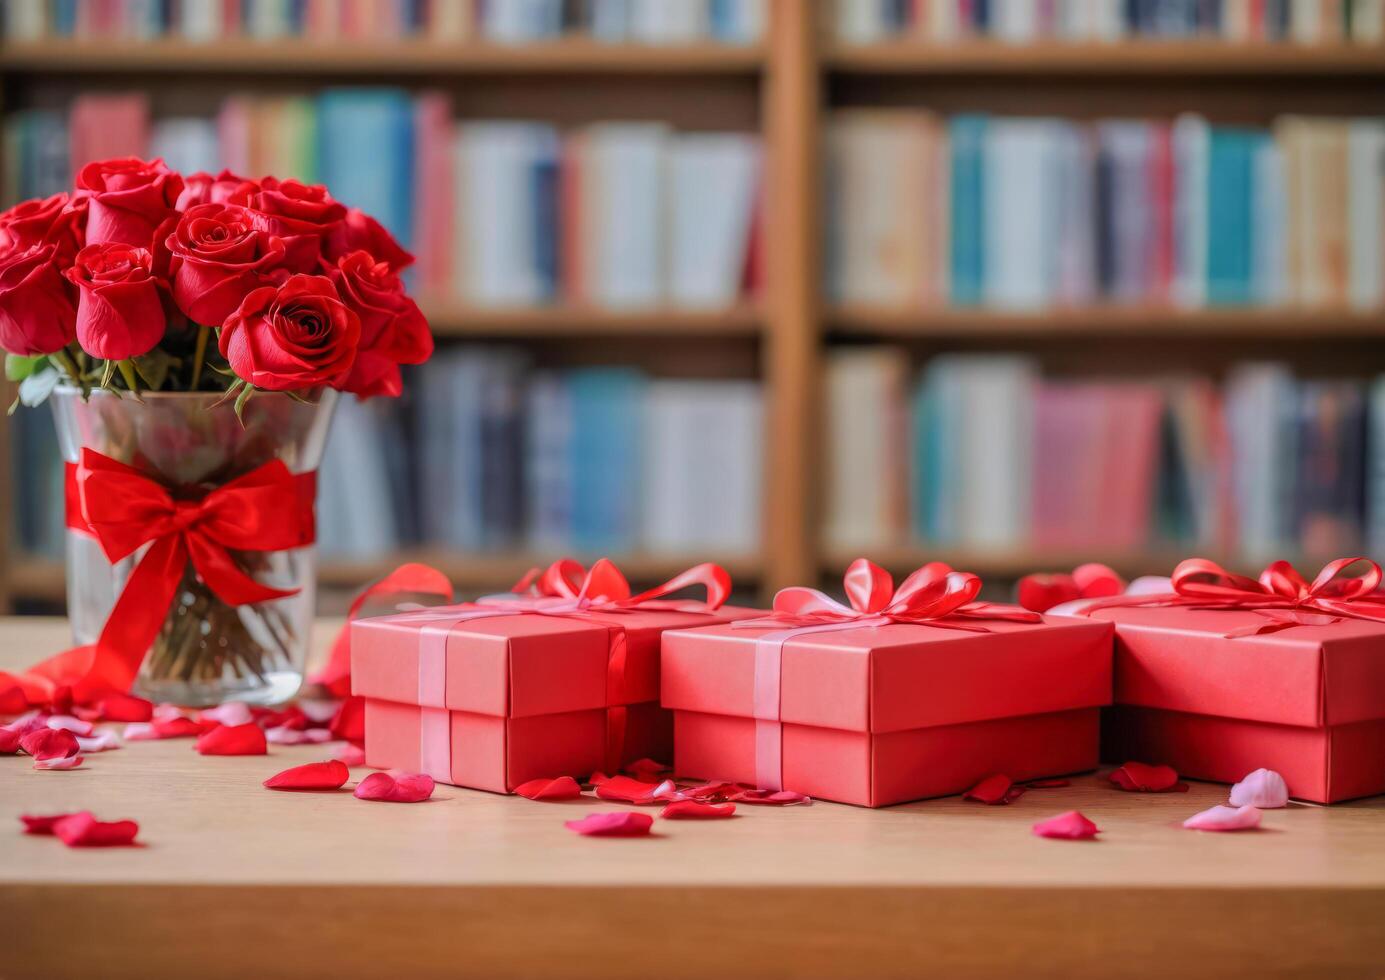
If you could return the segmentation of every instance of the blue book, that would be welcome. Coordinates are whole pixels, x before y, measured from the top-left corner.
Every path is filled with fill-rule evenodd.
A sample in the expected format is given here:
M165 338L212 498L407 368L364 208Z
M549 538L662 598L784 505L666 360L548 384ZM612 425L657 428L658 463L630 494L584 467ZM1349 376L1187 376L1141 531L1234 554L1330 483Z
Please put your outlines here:
M560 194L559 171L559 149L555 142L550 152L544 153L535 160L531 173L533 206L530 212L534 224L532 234L534 270L544 299L551 300L557 296L559 281L559 249L560 245L559 224Z
M1211 128L1208 170L1208 246L1207 263L1208 303L1218 305L1244 305L1252 302L1253 282L1252 216L1254 205L1254 163L1256 152L1265 135L1255 130L1219 126Z
M414 176L414 106L407 92L401 89L338 88L325 90L318 98L318 155L319 177L336 199L376 217L407 249L412 239L412 203Z
M55 37L71 37L75 32L77 5L77 0L55 0L52 10L52 32Z
M951 201L950 228L951 253L950 258L950 302L955 305L976 305L981 302L984 280L984 198L983 191L984 147L987 124L986 117L979 115L958 115L949 121L949 139L951 150L950 197Z
M637 543L640 455L645 378L636 370L624 368L592 368L573 370L568 376L572 410L573 496L573 546L578 552L590 555L631 551Z

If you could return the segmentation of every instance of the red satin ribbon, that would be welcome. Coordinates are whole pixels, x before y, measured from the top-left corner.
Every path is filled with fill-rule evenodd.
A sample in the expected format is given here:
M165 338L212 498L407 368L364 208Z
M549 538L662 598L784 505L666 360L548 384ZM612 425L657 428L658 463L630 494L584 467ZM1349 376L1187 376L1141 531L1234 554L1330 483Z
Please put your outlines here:
M27 693L35 687L46 693L65 685L73 687L74 699L83 703L108 692L128 690L168 614L188 561L219 600L235 606L286 598L299 591L274 589L256 581L239 568L230 550L274 552L306 546L314 541L315 473L293 475L281 461L270 462L195 499L175 499L167 489L134 468L86 448L79 463L67 467L67 525L94 537L112 564L148 545L115 603L96 643L68 650L38 664L25 675Z
M1084 615L1105 608L1138 607L1181 607L1214 610L1244 610L1259 613L1267 622L1227 632L1226 637L1261 635L1299 626L1326 625L1348 618L1385 623L1385 596L1378 593L1382 580L1382 569L1376 562L1362 557L1339 558L1326 564L1310 584L1286 561L1274 561L1255 579L1231 573L1208 559L1194 558L1181 561L1171 577L1172 593L1137 596L1119 596L1095 601L1082 610ZM1345 575L1347 568L1361 562L1366 568L1358 575Z

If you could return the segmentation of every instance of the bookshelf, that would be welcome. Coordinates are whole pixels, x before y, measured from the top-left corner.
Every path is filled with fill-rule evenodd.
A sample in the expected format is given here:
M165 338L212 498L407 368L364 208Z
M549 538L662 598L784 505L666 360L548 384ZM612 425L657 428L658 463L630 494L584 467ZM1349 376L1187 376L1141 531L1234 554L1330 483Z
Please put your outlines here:
M838 105L907 104L1008 112L1032 99L1036 112L1170 114L1198 104L1259 120L1279 111L1377 112L1385 86L1385 48L1371 46L1154 42L1011 45L970 41L947 47L903 40L848 47L825 37L823 4L769 0L769 24L763 44L635 46L567 39L521 46L404 41L375 44L236 40L199 44L170 40L104 43L53 41L0 44L0 105L13 110L36 85L72 89L98 84L280 90L339 82L447 85L465 116L514 115L568 122L608 118L661 118L693 128L715 124L759 132L765 146L765 285L759 302L723 310L476 309L448 302L424 302L439 340L500 339L526 344L588 345L594 355L615 357L632 345L696 347L699 359L750 368L766 386L764 537L757 555L614 556L634 579L645 582L669 575L695 560L722 560L739 583L767 598L778 587L820 580L835 584L851 555L824 546L819 535L822 358L832 343L894 341L961 347L1019 343L1031 349L1083 345L1094 359L1118 365L1138 343L1162 345L1167 356L1197 368L1207 350L1260 342L1313 347L1317 359L1385 361L1385 315L1352 311L1212 310L1112 307L1027 313L829 306L823 296L821 266L820 135L825 113ZM450 555L424 549L364 561L324 562L320 577L325 589L350 590L405 560L425 560L445 570L464 593L499 589L546 555ZM1097 557L1130 574L1166 571L1177 554L1065 555L1019 551L949 554L902 546L874 550L883 564L902 572L927 559L944 559L1000 580ZM8 522L0 530L0 606L62 601L61 565L11 553ZM0 469L0 495L10 511L12 473Z

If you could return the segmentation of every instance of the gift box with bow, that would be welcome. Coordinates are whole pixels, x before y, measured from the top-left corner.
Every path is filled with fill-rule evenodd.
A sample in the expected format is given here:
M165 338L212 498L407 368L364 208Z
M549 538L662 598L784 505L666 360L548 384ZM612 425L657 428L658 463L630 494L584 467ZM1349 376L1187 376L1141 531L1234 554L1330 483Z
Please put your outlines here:
M1110 702L1112 634L1108 624L1074 618L1045 616L1015 607L975 601L982 584L978 577L934 562L912 573L896 591L889 573L861 558L846 573L847 606L811 588L789 588L777 593L772 615L719 626L671 631L664 634L662 703L675 714L675 771L682 776L731 780L872 807L962 792L996 772L1023 780L1094 769L1098 760L1099 708Z
M1086 605L1083 615L1115 624L1115 703L1106 719L1102 752L1112 762L1133 759L1165 763L1192 778L1232 782L1263 766L1283 775L1294 798L1328 803L1385 792L1385 597L1378 593L1383 574L1378 564L1357 557L1331 561L1311 583L1284 561L1274 562L1256 579L1233 574L1202 558L1181 562L1171 577L1171 592L1100 599Z
M350 646L352 691L365 698L365 748L367 765L424 772L446 783L504 793L534 778L616 771L625 762L646 757L667 761L671 757L672 719L658 704L659 638L665 629L724 622L757 613L723 605L731 589L730 576L717 565L701 564L646 592L635 595L615 565L602 558L588 572L573 560L562 560L518 583L514 594L353 621ZM692 585L706 587L706 601L667 598Z

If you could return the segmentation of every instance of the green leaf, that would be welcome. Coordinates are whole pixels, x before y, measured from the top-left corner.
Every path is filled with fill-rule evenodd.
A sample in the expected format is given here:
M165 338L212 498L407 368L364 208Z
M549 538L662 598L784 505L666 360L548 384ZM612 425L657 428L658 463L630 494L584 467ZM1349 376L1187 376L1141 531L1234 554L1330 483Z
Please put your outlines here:
M21 382L47 363L46 355L30 357L7 353L5 360L5 375L8 380L14 382Z
M50 366L46 367L24 378L20 384L18 392L19 400L24 406L35 407L44 403L61 380L61 373Z
M116 370L116 362L108 360L104 362L99 385L102 389L110 389Z
M244 417L243 415L245 407L255 390L253 386L247 383L236 398L234 405L234 409L238 419L244 427Z
M181 365L181 360L161 348L155 348L147 354L134 358L134 364L139 376L150 390L159 390L163 388L172 370Z

